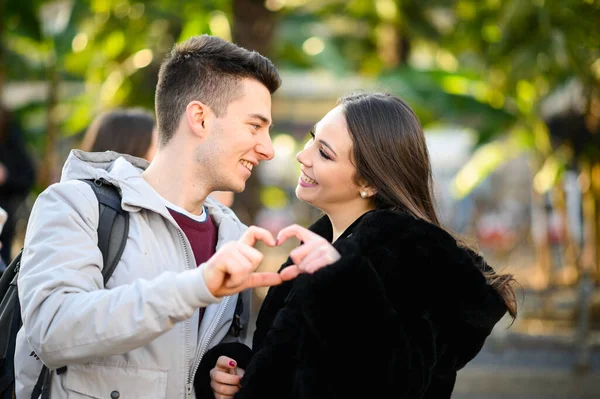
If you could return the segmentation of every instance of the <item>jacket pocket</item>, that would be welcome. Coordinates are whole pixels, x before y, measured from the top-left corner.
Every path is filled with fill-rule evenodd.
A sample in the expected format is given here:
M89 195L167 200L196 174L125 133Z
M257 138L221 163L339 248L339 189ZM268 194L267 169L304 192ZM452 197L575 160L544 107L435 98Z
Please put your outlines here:
M167 377L167 371L151 370L132 367L123 367L89 364L84 365L68 365L63 387L67 390L69 398L129 399L166 399Z

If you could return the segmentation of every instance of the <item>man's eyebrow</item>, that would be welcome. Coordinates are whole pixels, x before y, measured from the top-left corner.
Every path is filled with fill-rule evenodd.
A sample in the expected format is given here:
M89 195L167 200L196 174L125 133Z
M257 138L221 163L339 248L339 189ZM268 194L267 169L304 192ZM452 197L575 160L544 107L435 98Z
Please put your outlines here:
M269 125L269 130L272 130L274 125L274 124L271 123L270 119L263 115L258 113L252 113L254 114L249 114L249 117L258 119L265 124Z

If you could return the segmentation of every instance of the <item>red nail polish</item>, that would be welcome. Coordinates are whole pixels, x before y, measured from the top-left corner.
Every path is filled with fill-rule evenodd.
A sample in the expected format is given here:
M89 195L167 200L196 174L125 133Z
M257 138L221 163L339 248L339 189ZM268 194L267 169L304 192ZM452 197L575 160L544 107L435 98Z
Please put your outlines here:
M229 366L234 367L236 366L236 362L232 360L229 362Z

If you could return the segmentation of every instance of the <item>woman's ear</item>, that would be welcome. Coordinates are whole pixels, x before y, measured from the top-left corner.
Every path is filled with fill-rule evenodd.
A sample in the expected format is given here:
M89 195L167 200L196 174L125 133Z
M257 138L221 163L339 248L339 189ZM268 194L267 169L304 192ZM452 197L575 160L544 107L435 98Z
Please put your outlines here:
M359 179L358 183L359 187L359 191L363 197L364 199L363 193L366 193L366 198L369 198L374 196L377 194L377 190L374 186L370 185L367 181L363 179Z

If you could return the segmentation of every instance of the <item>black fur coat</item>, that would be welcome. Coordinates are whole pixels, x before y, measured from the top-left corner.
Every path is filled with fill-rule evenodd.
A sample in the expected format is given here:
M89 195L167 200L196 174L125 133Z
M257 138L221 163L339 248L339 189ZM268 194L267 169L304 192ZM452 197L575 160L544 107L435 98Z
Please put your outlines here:
M253 341L253 355L246 369L241 391L235 397L248 399L289 398L313 399L322 398L450 398L458 371L479 352L486 338L507 309L501 297L486 281L481 271L491 270L481 257L458 246L451 236L439 228L400 212L379 210L370 212L354 223L334 245L342 256L341 260L310 275L301 275L296 280L271 288L261 308ZM311 226L311 230L331 240L332 228L326 216ZM220 353L217 345L203 361L205 370L210 370ZM197 385L199 395L206 388Z

